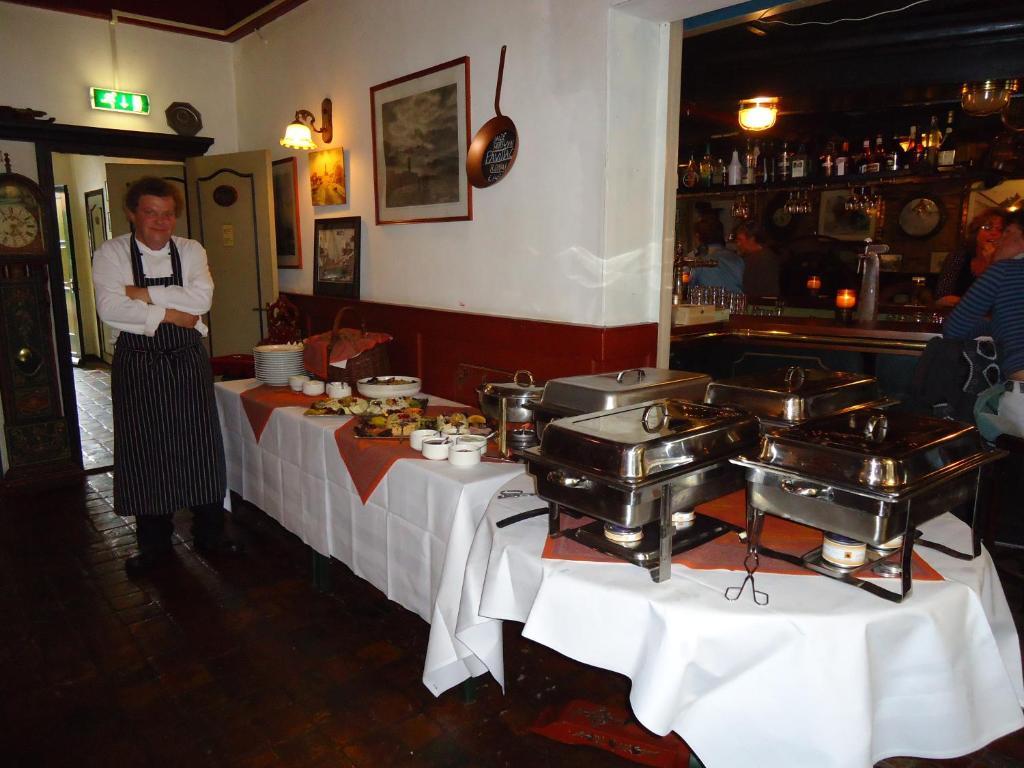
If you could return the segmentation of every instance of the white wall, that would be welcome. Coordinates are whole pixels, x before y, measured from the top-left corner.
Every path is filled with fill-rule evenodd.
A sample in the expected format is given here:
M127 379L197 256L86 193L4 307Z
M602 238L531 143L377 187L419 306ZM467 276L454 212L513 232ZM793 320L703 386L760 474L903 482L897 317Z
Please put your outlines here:
M190 102L201 112L204 126L199 135L215 138L213 152L231 152L236 148L237 129L232 62L232 45L217 41L148 29L126 23L116 26L119 89L147 93L151 99L151 116L122 115L92 110L87 103L89 86L114 86L109 23L103 20L0 2L0 49L7 64L0 86L0 104L46 111L60 123L152 132L171 133L163 112L174 101Z
M359 215L364 227L362 298L376 301L598 325L605 325L607 260L605 222L607 156L609 15L606 0L524 0L511 7L497 0L312 0L236 44L235 73L238 97L240 150L272 146L275 158L297 154L301 178L306 174L306 157L276 145L284 126L299 107L318 113L322 97L334 99L335 146L345 146L349 173L349 204L341 209L316 209L316 215ZM471 131L493 116L493 98L500 46L509 45L500 106L516 123L522 141L517 163L506 179L489 189L473 191L474 221L375 226L369 91L370 86L467 54L471 59ZM304 270L281 272L281 289L312 293L313 209L308 199L308 179L302 178L300 188ZM615 313L619 321L654 320L647 301L634 311Z

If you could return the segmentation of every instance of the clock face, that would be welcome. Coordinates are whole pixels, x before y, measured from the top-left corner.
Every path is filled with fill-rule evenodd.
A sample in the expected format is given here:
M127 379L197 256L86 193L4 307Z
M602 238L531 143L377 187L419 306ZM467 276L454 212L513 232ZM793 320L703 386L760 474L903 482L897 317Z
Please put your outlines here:
M39 232L38 219L22 204L9 204L0 206L0 244L6 248L11 249L23 248L31 244L37 239Z
M0 256L45 255L45 248L42 224L43 206L43 197L37 185L32 180L17 174L0 174Z

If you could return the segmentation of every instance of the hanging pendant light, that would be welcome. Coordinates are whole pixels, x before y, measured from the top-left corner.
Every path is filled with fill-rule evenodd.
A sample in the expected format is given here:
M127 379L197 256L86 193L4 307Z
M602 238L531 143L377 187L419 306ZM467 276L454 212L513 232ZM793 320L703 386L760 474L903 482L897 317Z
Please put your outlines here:
M745 100L739 102L738 120L741 127L748 131L761 131L769 129L776 123L779 101L778 97L760 96Z

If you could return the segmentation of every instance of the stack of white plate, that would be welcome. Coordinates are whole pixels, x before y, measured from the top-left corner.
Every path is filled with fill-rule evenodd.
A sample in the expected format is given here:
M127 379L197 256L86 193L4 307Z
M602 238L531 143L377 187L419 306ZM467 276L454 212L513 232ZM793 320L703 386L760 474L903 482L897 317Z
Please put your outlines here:
M270 344L257 346L253 348L256 378L264 384L271 386L284 386L288 384L289 376L305 373L303 358L304 344Z

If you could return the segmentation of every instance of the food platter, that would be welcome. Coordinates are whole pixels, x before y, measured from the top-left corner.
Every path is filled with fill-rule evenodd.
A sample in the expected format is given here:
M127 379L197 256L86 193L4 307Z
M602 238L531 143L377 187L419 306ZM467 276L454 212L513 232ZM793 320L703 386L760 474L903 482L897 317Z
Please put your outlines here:
M383 399L371 399L355 396L340 398L327 398L315 401L303 414L310 416L366 416L385 415L414 409L418 409L420 413L424 413L428 402L427 398L398 397Z
M466 414L459 412L441 415L425 415L417 409L408 410L372 416L361 416L354 428L354 434L357 438L402 440L406 439L415 431L421 429L434 429L444 435L467 434L489 435L491 431L483 416Z
M419 378L408 376L376 376L360 379L357 383L358 392L366 398L392 398L413 396L421 391L422 382Z

